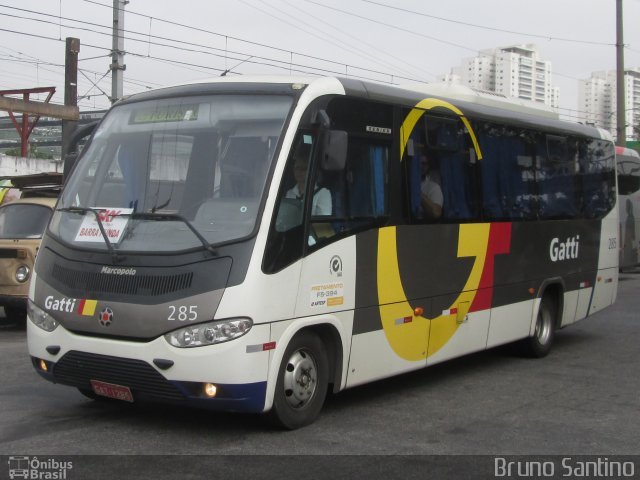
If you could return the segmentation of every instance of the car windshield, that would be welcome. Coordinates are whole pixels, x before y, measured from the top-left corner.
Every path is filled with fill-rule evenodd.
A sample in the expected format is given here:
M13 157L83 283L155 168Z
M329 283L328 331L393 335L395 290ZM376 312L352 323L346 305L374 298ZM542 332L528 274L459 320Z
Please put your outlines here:
M41 238L43 233L52 214L52 209L45 206L33 204L8 204L0 207L0 238L5 239L18 239Z
M292 97L276 95L212 95L206 96L173 98L124 104L113 108L96 131L89 147L80 160L65 188L50 228L53 234L67 243L89 248L110 249L106 237L117 251L179 251L236 240L248 236L254 231L270 165L292 102Z

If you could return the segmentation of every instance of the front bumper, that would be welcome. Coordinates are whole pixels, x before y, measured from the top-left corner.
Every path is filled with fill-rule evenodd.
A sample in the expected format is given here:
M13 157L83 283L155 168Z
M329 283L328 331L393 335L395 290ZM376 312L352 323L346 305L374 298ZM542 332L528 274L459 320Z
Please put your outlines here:
M263 412L265 404L266 381L270 355L269 351L255 351L254 344L268 342L269 326L255 325L247 335L238 339L217 345L187 349L180 349L171 346L161 337L149 342L135 342L84 336L70 332L60 325L54 332L46 332L27 321L28 346L34 368L45 380L90 391L92 379L129 388L135 401L148 401L187 405L216 410L250 412ZM218 392L214 398L207 397L203 387L204 383L215 383ZM43 371L41 359L45 364L47 369Z

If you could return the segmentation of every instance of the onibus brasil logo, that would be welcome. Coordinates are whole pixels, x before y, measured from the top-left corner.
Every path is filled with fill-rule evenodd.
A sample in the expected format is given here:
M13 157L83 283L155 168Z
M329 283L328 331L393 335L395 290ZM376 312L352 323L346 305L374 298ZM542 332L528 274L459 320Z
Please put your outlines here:
M62 461L50 458L44 459L38 459L38 457L20 456L10 456L8 462L9 474L9 478L13 479L54 480L64 480L68 478L67 473L73 468L72 461Z

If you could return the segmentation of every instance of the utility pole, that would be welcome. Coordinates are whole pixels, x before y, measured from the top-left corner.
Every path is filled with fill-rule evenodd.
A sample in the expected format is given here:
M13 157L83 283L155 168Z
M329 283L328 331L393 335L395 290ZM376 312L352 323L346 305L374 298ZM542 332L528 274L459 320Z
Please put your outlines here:
M64 102L65 106L77 107L77 85L78 63L78 56L80 48L80 39L68 37L66 39L65 66L65 81ZM65 156L68 152L70 140L77 127L78 120L63 119L62 124L62 147L61 145L62 158L64 162L63 171L66 177L72 165L68 165Z
M617 104L617 115L616 119L617 125L617 142L618 146L626 146L626 118L625 111L626 107L625 96L624 63L623 18L623 0L616 0L616 40L617 74L616 78Z
M126 68L124 64L124 6L128 4L128 0L113 0L113 22L112 45L112 62L110 66L112 74L112 85L111 102L112 104L123 97L123 73Z

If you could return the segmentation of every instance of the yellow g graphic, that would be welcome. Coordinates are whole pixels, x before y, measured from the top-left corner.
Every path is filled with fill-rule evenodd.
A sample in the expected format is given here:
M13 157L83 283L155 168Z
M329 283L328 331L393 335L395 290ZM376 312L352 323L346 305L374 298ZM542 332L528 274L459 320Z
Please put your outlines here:
M442 315L432 319L428 319L415 313L408 301L402 284L397 255L396 227L379 229L378 245L377 282L380 315L384 332L391 347L399 357L411 361L424 360L444 346L458 328L457 317L466 315L475 297L484 267L489 238L490 224L460 225L457 257L476 257L465 286L449 310L456 309L456 314ZM426 111L436 107L445 108L455 113L465 125L472 141L477 159L483 159L476 136L469 122L458 108L445 101L431 98L427 98L419 102L406 117L401 128L400 158L402 159L407 143L416 124Z

